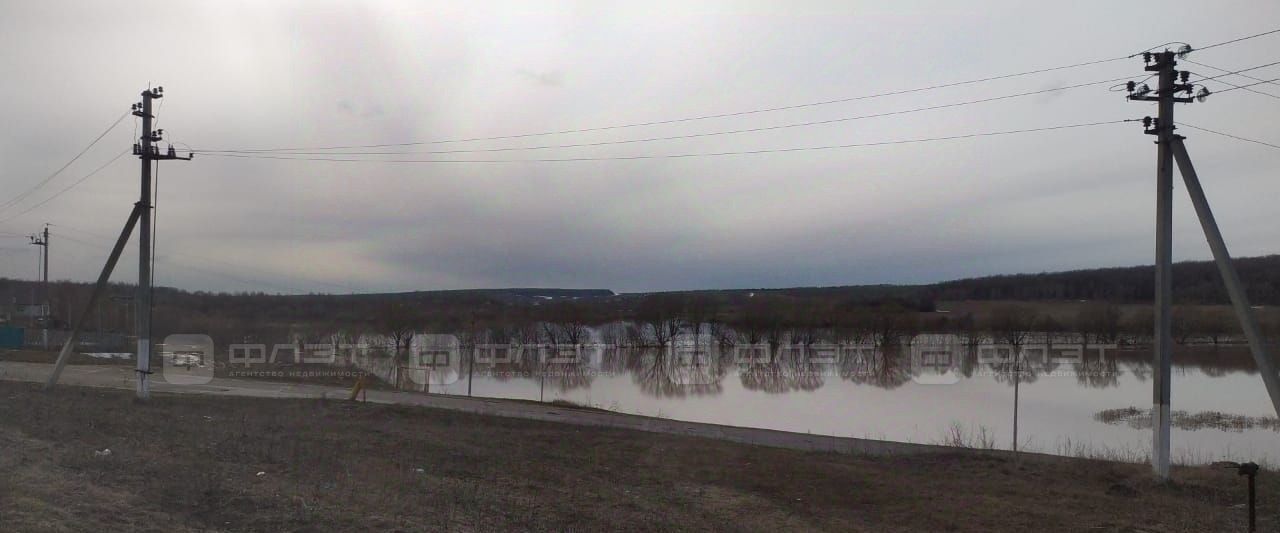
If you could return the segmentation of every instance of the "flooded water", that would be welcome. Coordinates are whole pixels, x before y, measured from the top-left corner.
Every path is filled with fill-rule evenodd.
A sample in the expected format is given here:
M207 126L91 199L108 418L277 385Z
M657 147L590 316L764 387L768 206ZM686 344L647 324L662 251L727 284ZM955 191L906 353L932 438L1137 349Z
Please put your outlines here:
M1152 396L1150 349L1097 348L1036 350L1021 347L1018 367L999 347L970 347L940 352L908 346L898 348L833 351L814 348L802 357L784 350L732 350L709 357L681 357L677 350L606 348L581 352L577 357L504 358L494 353L479 356L469 372L465 365L432 379L429 392L486 397L568 402L614 411L679 420L919 443L953 443L957 434L970 444L1009 448L1013 442L1015 395L1019 449L1055 454L1104 456L1140 461L1149 454L1151 435L1147 414ZM1172 410L1184 411L1173 428L1173 456L1176 462L1195 464L1226 460L1280 463L1280 435L1266 391L1245 346L1176 347L1172 386Z

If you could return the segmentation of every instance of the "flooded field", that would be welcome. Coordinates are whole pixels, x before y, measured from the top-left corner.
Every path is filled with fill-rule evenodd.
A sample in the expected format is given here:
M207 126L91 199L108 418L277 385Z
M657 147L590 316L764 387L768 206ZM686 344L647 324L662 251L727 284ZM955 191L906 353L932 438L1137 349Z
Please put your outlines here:
M1084 455L1141 461L1150 451L1151 357L1149 349L1100 346L1019 346L1016 366L1008 346L972 346L938 350L915 344L900 347L844 349L818 346L808 349L727 348L713 355L671 349L589 349L521 358L495 350L477 352L475 365L412 378L434 393L547 401L559 400L619 412L681 420L898 441L1008 448L1013 445L1016 401L1018 449L1068 455ZM1280 463L1280 426L1246 347L1177 346L1173 374L1173 453L1176 461L1195 464L1227 459Z

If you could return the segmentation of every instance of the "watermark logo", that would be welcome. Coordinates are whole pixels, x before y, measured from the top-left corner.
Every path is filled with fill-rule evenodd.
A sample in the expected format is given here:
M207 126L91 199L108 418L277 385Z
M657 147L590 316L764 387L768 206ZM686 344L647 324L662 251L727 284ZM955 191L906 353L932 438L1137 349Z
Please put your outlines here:
M1087 344L1071 337L1023 335L1010 342L945 334L921 334L899 343L849 342L734 342L706 333L677 334L662 345L624 347L601 343L518 343L466 344L453 334L417 334L407 347L380 343L305 343L301 339L275 344L230 344L225 350L226 377L291 378L349 377L373 375L397 387L430 391L434 387L477 377L578 378L606 373L631 372L639 379L660 382L666 387L715 385L736 369L740 375L790 380L808 387L828 377L875 382L909 381L923 385L948 385L979 376L1005 379L1053 376L1099 378L1116 375L1117 369L1108 352L1117 348L1115 344ZM170 335L162 346L165 380L174 384L206 384L214 378L214 346L208 335Z
M198 334L174 334L166 337L160 347L160 351L163 363L162 376L165 382L176 385L202 385L211 382L214 377L215 362L214 357L214 342L208 335Z
M447 385L460 380L462 367L461 344L457 336L442 334L426 334L415 336L410 350L409 364L401 368L408 380L419 385Z
M713 384L718 381L722 371L722 361L719 344L711 334L680 334L673 337L665 354L665 363L668 368L671 384L679 386L692 386Z
M951 334L931 334L916 336L911 342L910 353L912 373L911 378L914 383L925 385L949 385L958 383L961 379L959 372L964 347L960 338Z

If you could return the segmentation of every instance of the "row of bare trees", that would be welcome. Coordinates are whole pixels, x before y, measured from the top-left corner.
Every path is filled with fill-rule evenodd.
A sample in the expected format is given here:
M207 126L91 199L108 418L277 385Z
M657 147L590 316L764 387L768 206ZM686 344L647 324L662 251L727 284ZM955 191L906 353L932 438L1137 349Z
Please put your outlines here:
M619 309L568 300L533 307L473 309L426 309L406 303L387 304L367 329L390 338L389 348L400 351L408 347L415 332L456 334L466 343L506 343L580 344L597 342L636 347L665 347L682 334L723 343L769 344L866 343L885 346L898 345L922 332L953 333L973 344L986 340L1017 345L1033 334L1072 335L1085 342L1103 344L1140 344L1150 341L1152 320L1149 309L1127 310L1118 305L1100 302L1079 306L1070 314L1048 312L1033 304L1011 304L996 306L981 314L922 313L893 302L877 305L796 299L761 292L731 305L712 295L692 294L655 294L635 298L633 304ZM1174 308L1174 339L1181 343L1197 341L1220 343L1236 337L1240 331L1228 309L1187 306Z

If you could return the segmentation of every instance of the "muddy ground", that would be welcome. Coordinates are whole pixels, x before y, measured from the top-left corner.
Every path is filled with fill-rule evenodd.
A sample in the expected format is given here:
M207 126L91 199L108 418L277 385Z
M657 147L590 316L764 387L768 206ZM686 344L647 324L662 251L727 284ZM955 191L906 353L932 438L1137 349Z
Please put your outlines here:
M867 457L794 451L675 436L490 417L448 411L323 400L288 400L158 395L147 404L135 403L130 392L63 386L49 394L32 384L0 381L0 531L380 531L607 530L1058 531L1244 531L1244 482L1232 471L1202 467L1176 469L1173 485L1153 482L1148 466L1077 459L1026 457L1021 459L968 452L923 456ZM1280 477L1265 471L1259 479L1261 531L1275 531L1280 523Z

